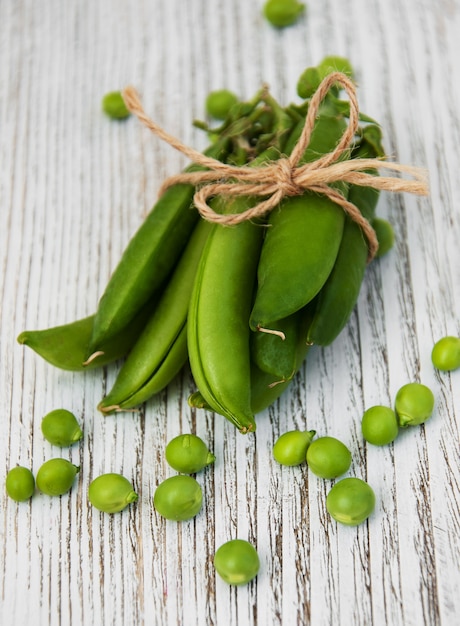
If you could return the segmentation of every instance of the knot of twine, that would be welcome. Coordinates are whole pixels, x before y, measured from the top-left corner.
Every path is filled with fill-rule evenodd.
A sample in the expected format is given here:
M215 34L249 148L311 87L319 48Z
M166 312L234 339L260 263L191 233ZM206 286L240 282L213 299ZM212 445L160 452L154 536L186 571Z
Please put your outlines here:
M136 91L133 87L124 88L123 97L127 108L154 134L206 170L179 174L168 178L160 188L160 195L170 186L181 183L196 185L194 203L201 216L206 220L226 225L233 225L265 215L279 205L283 198L302 194L307 190L325 195L341 207L362 229L368 241L370 261L378 250L378 243L374 230L355 205L348 201L331 183L342 182L394 192L407 192L419 195L428 195L428 188L425 169L388 162L378 158L369 158L340 160L344 153L351 147L359 125L359 110L354 83L344 73L334 72L325 77L311 98L301 135L290 155L257 167L229 165L207 156L183 143L168 133L146 115ZM321 103L332 86L339 83L348 94L350 107L349 122L336 147L330 152L309 163L298 165L309 144ZM238 214L220 214L214 211L208 202L210 198L218 195L235 196L257 196L263 198L254 206ZM389 176L381 176L364 171L385 169L411 176L410 180Z

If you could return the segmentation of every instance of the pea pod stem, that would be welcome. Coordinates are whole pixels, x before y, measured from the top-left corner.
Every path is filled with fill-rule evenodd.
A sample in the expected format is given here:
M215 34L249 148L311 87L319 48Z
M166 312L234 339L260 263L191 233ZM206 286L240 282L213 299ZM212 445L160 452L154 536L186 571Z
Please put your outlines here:
M135 343L142 331L151 313L151 307L148 302L138 313L122 332L106 340L101 346L101 350L94 354L92 359L87 363L85 362L94 325L94 315L77 320L70 323L40 330L28 330L21 332L17 338L18 343L29 347L50 364L58 368L69 371L81 371L102 367L125 356Z

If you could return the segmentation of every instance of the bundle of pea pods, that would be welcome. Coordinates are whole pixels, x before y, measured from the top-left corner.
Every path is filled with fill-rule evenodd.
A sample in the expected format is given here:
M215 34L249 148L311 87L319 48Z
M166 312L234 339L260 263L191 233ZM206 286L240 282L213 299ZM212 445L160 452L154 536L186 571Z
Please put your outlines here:
M135 409L165 388L188 365L198 390L188 399L191 406L210 410L230 420L242 434L256 430L255 416L271 404L286 390L306 358L310 345L328 346L344 328L356 304L368 261L368 243L359 225L328 197L308 191L285 199L265 217L226 227L203 219L193 204L194 185L181 183L166 189L128 244L101 297L95 314L62 326L20 333L18 339L56 367L76 371L101 367L123 358L113 387L97 406L105 414ZM296 87L302 102L283 107L263 88L249 101L233 103L219 127L201 124L210 137L210 146L204 153L225 163L259 165L289 154L297 143L314 90L325 75L337 66L324 61L319 66L306 69ZM305 164L334 149L348 124L349 104L338 85L332 87L322 103L310 141L301 161ZM379 124L361 113L359 127L346 158L384 157ZM340 191L372 225L379 221L375 214L379 192L372 188L340 183ZM239 213L254 205L255 197L216 197L210 202L217 213ZM348 62L342 59L341 71L353 74ZM195 171L201 168L192 164L186 171Z

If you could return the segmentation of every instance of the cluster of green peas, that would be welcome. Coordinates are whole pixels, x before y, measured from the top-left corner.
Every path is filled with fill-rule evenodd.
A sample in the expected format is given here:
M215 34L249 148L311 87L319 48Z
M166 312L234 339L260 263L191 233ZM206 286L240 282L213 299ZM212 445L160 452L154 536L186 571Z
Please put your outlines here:
M44 462L40 467L35 477L30 469L19 465L9 470L6 477L5 485L8 496L18 502L23 502L28 500L34 495L36 486L44 495L55 496L60 496L70 491L76 476L81 469L64 458L53 458ZM136 501L138 497L128 479L116 473L107 473L97 477L89 485L88 496L90 503L96 508L104 512L113 513L123 510L129 503ZM44 438L52 444L61 448L69 447L82 439L83 432L74 414L66 409L57 409L50 412L43 417L41 424L41 430Z
M194 517L201 511L203 498L201 487L193 475L215 462L215 456L199 436L191 434L182 434L172 439L166 446L165 457L169 465L179 473L162 481L155 490L153 501L155 510L167 520L184 521ZM361 421L362 435L368 443L379 446L387 445L395 440L400 429L425 423L434 411L434 396L431 390L421 383L408 383L398 390L393 408L377 405L366 410ZM306 462L313 474L324 479L335 479L346 473L351 466L352 456L346 445L335 437L325 436L314 439L316 432L295 430L282 434L274 444L273 455L276 461L285 466L296 466ZM80 468L61 458L54 458L45 462L38 471L36 479L28 468L20 466L11 469L6 476L6 491L13 500L22 502L32 498L36 485L42 493L53 496L62 495L69 491ZM375 495L371 486L359 478L349 477L336 482L327 495L326 508L333 519L345 525L355 526L365 521L375 509ZM246 585L259 573L260 561L257 551L251 543L242 539L233 539L220 546L214 556L214 567L224 581L232 585ZM88 499L95 508L106 513L120 512L138 499L130 481L120 474L108 473L97 477L89 484ZM69 410L57 409L44 416L41 425L43 436L54 445L62 447L71 446L82 438L83 432L75 416ZM432 364L441 371L451 371L460 367L460 338L449 336L439 340L432 349Z
M400 388L396 396L394 410L385 406L374 406L365 411L361 423L361 428L364 439L373 445L382 446L390 443L396 439L400 428L405 428L423 423L431 416L434 408L434 396L429 388L419 383L409 383ZM293 466L306 462L312 473L323 479L335 479L346 473L351 466L352 456L348 447L335 437L325 436L312 440L317 432L293 430L285 433L278 438L273 449L274 458L282 465ZM371 486L363 480L355 477L347 477L335 483L326 497L326 509L334 520L348 526L358 526L369 517L375 508L375 494Z
M196 474L215 461L215 457L200 437L192 434L182 434L171 440L166 447L165 457L169 465L180 473L164 480L156 488L153 501L156 511L167 520L180 521L190 520L201 511L203 496L201 486L191 474ZM40 468L35 479L31 470L22 466L14 467L8 472L5 483L7 493L14 501L23 502L28 500L33 496L36 486L44 495L59 496L68 493L80 468L63 458L54 458L45 462ZM260 565L258 554L253 545L243 539L233 539L220 546L214 556L215 569L225 582L232 585L246 584L257 575ZM88 490L88 501L98 510L111 514L120 512L139 498L131 483L126 477L116 473L107 473L99 476L90 483ZM57 409L47 414L42 420L41 429L46 440L60 447L68 447L82 439L83 433L74 414L65 409Z
M53 458L44 462L40 467L35 478L31 470L23 466L17 466L9 470L6 479L6 490L9 497L18 502L28 501L33 495L36 487L44 494L52 496L59 496L69 491L80 468L64 458ZM68 447L80 440L83 434L78 422L73 413L64 409L57 409L44 416L41 425L43 436L52 444L61 447Z
M214 463L216 458L201 438L193 434L181 434L171 440L167 445L165 451L165 457L168 464L179 473L164 480L156 487L153 500L154 507L159 514L167 520L176 521L183 521L190 520L198 514L202 507L203 496L201 486L191 474L195 474ZM241 585L249 583L258 573L260 566L260 561L257 551L251 543L245 540L237 538L226 542L217 549L214 556L214 567L221 578L230 585Z
M394 408L381 405L372 406L364 412L361 421L361 431L364 439L369 443L376 446L388 445L394 441L402 429L423 424L432 416L435 404L434 394L425 384L413 382L402 386L395 395ZM282 434L274 444L273 454L276 461L285 466L296 466L306 462L313 474L324 479L335 479L346 473L351 466L352 456L350 451L344 443L334 437L324 436L314 440L315 431L292 430ZM326 507L332 518L345 525L354 526L364 522L371 514L375 507L375 493L368 483L358 478L348 477L336 482L326 497ZM432 350L431 357L434 367L441 371L452 371L460 367L460 337L448 336L437 341Z

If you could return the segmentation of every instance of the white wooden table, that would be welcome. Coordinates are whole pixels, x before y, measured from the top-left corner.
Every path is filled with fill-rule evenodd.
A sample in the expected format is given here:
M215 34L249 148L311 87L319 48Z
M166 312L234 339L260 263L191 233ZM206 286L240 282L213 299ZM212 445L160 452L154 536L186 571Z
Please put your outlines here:
M306 14L295 27L277 32L261 17L262 0L98 0L0 0L0 334L0 480L17 462L35 470L51 456L64 456L82 468L70 494L54 499L37 493L29 503L16 504L0 491L0 623L6 626L83 625L272 625L276 624L450 626L460 622L460 540L459 483L460 371L442 374L433 369L429 355L434 342L445 334L460 334L460 72L460 0L329 0L310 3ZM332 53L348 57L356 68L361 109L382 123L387 153L400 162L429 168L430 198L383 194L377 211L395 225L396 245L388 255L370 266L353 319L330 348L312 351L308 361L282 399L258 417L257 434L243 437L222 417L189 409L186 397L195 387L186 373L138 413L103 418L95 407L113 381L119 365L83 374L58 371L15 341L21 330L54 326L91 314L122 251L155 200L161 181L186 165L182 156L150 135L134 117L124 123L113 123L100 112L102 95L131 83L140 91L147 112L168 131L201 150L207 140L192 124L193 118L204 118L204 99L209 90L226 87L249 99L265 81L281 102L295 100L295 83L302 70ZM330 483L313 477L305 467L283 468L272 461L271 448L277 436L288 429L305 427L343 439L353 452L350 474L367 479L376 492L378 506L368 522L355 528L336 525L324 509ZM178 524L163 521L152 508L155 485L173 473L162 456L166 442L180 432L195 432L208 442L217 457L216 465L197 476L204 489L204 509L192 522ZM400 385L417 380L433 388L436 398L435 414L425 426L403 433L394 445L382 448L363 445L359 417L372 404L391 404ZM260 552L261 570L256 582L234 589L215 576L211 560L217 546L235 536L251 540ZM140 496L138 503L115 517L96 512L86 501L89 480L107 470L130 477ZM41 416L58 406L73 410L85 428L82 444L61 451L44 441L40 431Z

